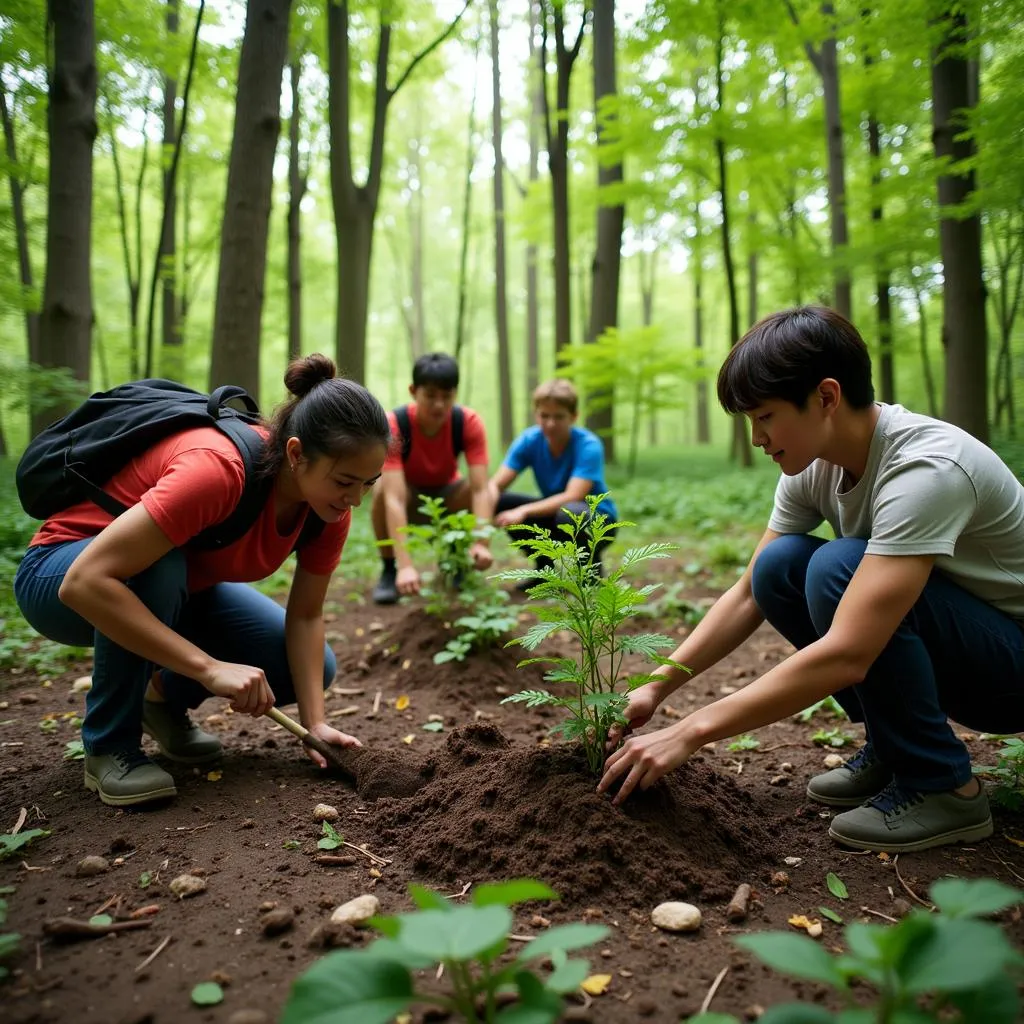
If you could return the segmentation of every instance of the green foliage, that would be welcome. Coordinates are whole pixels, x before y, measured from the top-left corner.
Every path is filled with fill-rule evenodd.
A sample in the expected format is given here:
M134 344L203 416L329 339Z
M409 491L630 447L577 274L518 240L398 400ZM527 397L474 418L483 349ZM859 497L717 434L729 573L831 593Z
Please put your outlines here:
M456 618L454 625L460 632L447 641L444 649L433 656L434 663L440 664L451 661L463 661L468 654L475 650L484 650L502 639L517 623L516 613L508 607L508 594L495 588L478 587L473 596L473 613Z
M12 834L0 834L0 861L14 854L37 838L45 837L51 835L50 831L36 828Z
M586 960L569 959L568 953L602 940L609 932L605 926L574 924L552 928L525 945L512 958L505 958L514 919L510 907L526 901L558 899L546 885L526 879L475 887L469 905L455 906L438 894L418 886L409 886L418 911L369 921L384 935L365 950L343 950L324 957L294 982L282 1015L282 1024L386 1024L414 1002L437 1006L463 1020L480 1024L554 1024L562 1013L563 997L577 988L590 971ZM416 990L417 975L440 964L451 990L444 993ZM555 970L542 980L530 966L542 958L549 958ZM498 994L515 993L519 999L514 1005L498 1009Z
M799 722L806 723L817 713L823 713L835 718L847 718L846 712L833 696L828 696L800 712L796 717Z
M319 839L317 845L318 849L328 851L336 849L343 844L343 836L337 832L330 822L326 821L322 821L322 838Z
M544 568L505 571L498 578L509 580L540 580L527 591L532 601L552 600L534 607L539 621L513 642L533 652L547 638L563 630L575 636L579 646L578 658L544 656L528 659L520 664L545 663L552 666L544 678L551 684L570 690L565 697L542 691L524 691L506 698L503 702L523 702L530 706L547 704L563 708L569 716L551 732L582 742L590 770L598 775L603 767L608 733L613 725L623 723L629 691L651 679L648 674L632 675L620 690L619 677L624 657L635 653L650 661L663 661L657 651L674 645L669 637L657 634L620 635L620 629L656 588L655 584L636 589L623 578L626 570L643 561L667 557L672 544L655 543L625 551L619 568L602 578L595 555L611 530L631 523L613 523L596 510L604 495L589 495L587 513L569 514L571 522L562 527L566 537L557 540L541 528L527 524L512 528L530 535L512 543Z
M830 729L820 728L811 737L813 743L820 746L824 746L840 748L855 742L855 738L838 727L835 727Z
M738 752L756 749L760 747L760 742L757 738L750 734L744 734L734 739L727 744L727 749L731 752Z
M974 772L987 777L995 783L991 794L994 799L1003 806L1016 811L1024 809L1024 740L1015 736L1005 736L1001 738L1003 745L996 753L996 764L992 766L975 766Z
M84 760L85 756L84 745L81 740L72 740L66 742L63 757L64 760Z
M811 938L791 932L772 932L740 936L735 944L755 954L766 965L778 971L833 988L848 1007L838 1013L807 1004L788 1004L772 1007L760 1019L763 1024L927 1024L940 1021L949 1024L1013 1024L1019 1019L1021 1000L1018 987L1024 976L1024 957L1013 947L997 924L982 920L1023 900L1024 893L990 879L966 880L946 877L933 884L930 894L938 913L916 909L894 926L852 923L844 928L843 943L847 951L834 957ZM865 988L874 989L877 998L868 1006L862 997ZM690 1018L690 1024L711 1024L708 1016ZM721 1017L723 1024L738 1024L735 1017Z

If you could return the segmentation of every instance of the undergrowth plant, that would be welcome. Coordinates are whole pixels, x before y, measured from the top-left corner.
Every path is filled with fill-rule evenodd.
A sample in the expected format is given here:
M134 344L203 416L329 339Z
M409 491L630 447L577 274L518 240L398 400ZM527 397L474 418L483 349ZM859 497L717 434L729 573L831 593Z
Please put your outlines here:
M1018 811L1024 808L1024 740L1014 736L999 736L1004 746L996 752L996 764L992 766L976 766L974 770L976 774L983 775L995 782L990 795L996 802L1012 810Z
M659 586L654 583L637 589L623 578L627 570L646 560L666 557L675 545L655 543L625 551L619 568L602 577L597 554L614 528L634 525L626 522L613 523L596 510L604 495L587 497L588 512L569 515L570 522L562 527L565 536L558 540L538 526L526 524L513 528L530 534L511 543L537 562L540 568L508 570L498 575L505 580L539 580L527 591L531 600L551 599L532 608L539 620L522 636L509 642L533 651L546 639L563 630L574 635L578 643L578 658L542 656L526 659L520 665L544 663L552 666L545 676L546 681L569 692L559 695L546 690L526 690L508 697L503 702L524 702L529 708L545 705L563 708L569 717L554 727L552 733L582 742L591 772L599 775L603 767L609 730L615 725L624 724L629 692L652 679L649 673L632 674L620 681L623 659L635 653L660 664L668 661L657 652L674 644L667 635L648 633L622 636L620 630Z
M294 982L280 1024L386 1024L415 1003L434 1006L470 1024L553 1024L562 1016L564 996L576 990L589 974L588 961L568 958L568 953L601 941L610 931L605 926L577 923L549 929L527 943L512 957L504 960L513 924L512 906L526 901L558 899L557 894L541 883L527 879L475 887L468 905L455 905L437 893L412 884L408 890L419 910L394 916L372 918L368 923L384 935L364 950L343 950L326 955ZM444 987L419 988L422 971L426 977L443 979ZM533 965L544 959L550 960L553 970L547 975L536 974ZM511 993L518 997L513 1004L499 1006L499 998Z
M809 937L788 932L763 933L738 937L735 942L775 970L832 987L847 1005L838 1014L811 1003L791 1003L773 1007L759 1018L759 1024L1014 1024L1019 1021L1022 1007L1019 986L1024 976L1024 956L1013 947L998 925L983 919L1022 901L1024 893L991 879L966 880L947 878L936 881L929 892L937 913L916 909L894 926L852 923L843 929L844 953L834 956ZM740 1024L734 1016L707 1013L689 1019L691 1024ZM877 998L868 1005L862 996L866 988L874 989Z
M9 973L2 961L10 957L19 949L21 936L17 933L0 931L0 980L4 979ZM0 896L0 930L6 924L7 912L7 901Z

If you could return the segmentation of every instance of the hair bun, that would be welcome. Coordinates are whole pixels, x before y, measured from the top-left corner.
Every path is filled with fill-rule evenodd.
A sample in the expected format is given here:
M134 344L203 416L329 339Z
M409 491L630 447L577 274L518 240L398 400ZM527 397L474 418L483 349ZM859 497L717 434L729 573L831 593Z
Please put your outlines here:
M290 393L298 397L303 397L319 384L336 376L336 370L335 363L328 357L318 352L307 356L296 359L289 365L284 378L285 385Z

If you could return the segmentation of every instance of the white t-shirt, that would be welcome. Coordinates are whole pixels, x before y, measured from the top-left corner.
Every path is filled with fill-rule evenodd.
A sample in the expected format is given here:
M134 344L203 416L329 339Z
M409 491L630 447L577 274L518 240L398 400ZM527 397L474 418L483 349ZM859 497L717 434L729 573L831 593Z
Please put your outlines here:
M850 488L843 468L819 459L798 475L780 478L768 527L781 534L806 533L827 520L837 536L867 539L866 553L884 555L935 555L935 566L961 587L1024 624L1024 486L990 448L956 426L891 405L882 405L874 433L864 476Z

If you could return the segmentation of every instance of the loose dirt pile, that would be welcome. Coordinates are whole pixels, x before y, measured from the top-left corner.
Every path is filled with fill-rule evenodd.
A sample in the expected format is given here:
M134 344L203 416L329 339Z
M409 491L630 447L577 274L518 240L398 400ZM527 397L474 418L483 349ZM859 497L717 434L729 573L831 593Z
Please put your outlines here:
M613 808L608 797L596 793L582 756L565 747L515 747L492 725L473 725L454 731L433 767L434 777L413 798L377 800L370 822L383 841L399 847L417 875L459 882L532 876L552 886L564 899L634 906L675 898L728 899L738 878L749 878L776 856L772 837L760 822L751 796L697 758L646 792L633 794L623 809Z

